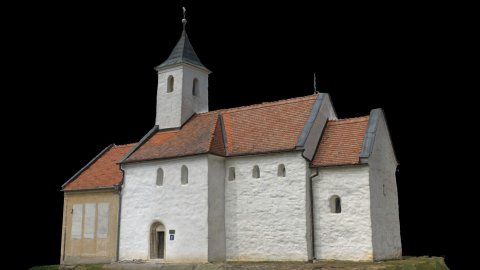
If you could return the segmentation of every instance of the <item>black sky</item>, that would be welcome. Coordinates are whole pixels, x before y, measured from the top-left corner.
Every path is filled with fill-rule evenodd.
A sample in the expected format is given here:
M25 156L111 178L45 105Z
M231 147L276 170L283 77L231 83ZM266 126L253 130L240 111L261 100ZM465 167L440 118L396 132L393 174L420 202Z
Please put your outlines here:
M460 168L469 161L456 154L460 133L466 132L457 119L473 108L457 106L468 99L466 90L456 87L451 71L446 71L452 56L443 34L449 23L435 18L434 11L418 6L396 5L377 5L336 6L304 4L300 2L265 5L229 1L219 5L196 1L160 2L154 5L139 4L91 5L73 4L63 5L18 7L11 10L19 14L10 20L6 53L10 60L7 68L15 74L9 78L15 82L6 88L19 102L6 113L5 121L11 126L7 143L14 140L22 142L6 146L14 148L12 158L14 165L29 163L29 167L14 168L23 175L14 181L14 187L20 196L28 198L26 206L12 208L10 214L23 220L15 227L27 230L33 227L40 233L23 237L42 245L23 262L25 266L59 263L62 205L61 185L110 143L122 144L136 142L154 125L156 85L156 73L153 68L167 58L181 34L181 5L187 6L187 29L190 40L203 64L211 70L209 92L211 110L313 94L313 73L317 73L317 86L320 91L330 93L339 118L368 115L371 108L384 108L398 160L400 164L397 176L399 191L401 230L404 255L428 255L445 256L450 266L458 263L464 250L456 233L463 230L463 224L455 223L464 213L461 182L463 174Z

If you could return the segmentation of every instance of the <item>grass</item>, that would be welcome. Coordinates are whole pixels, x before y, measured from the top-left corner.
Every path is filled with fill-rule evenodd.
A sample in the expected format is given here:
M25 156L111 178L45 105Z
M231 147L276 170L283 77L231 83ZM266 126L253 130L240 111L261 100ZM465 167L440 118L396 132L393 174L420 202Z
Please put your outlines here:
M93 264L89 265L82 265L82 267L75 269L88 270L101 270L103 266L103 264ZM59 269L59 265L50 265L48 266L36 266L29 269L30 270L57 270Z
M38 266L30 268L29 270L58 270L59 265L51 265L47 266Z

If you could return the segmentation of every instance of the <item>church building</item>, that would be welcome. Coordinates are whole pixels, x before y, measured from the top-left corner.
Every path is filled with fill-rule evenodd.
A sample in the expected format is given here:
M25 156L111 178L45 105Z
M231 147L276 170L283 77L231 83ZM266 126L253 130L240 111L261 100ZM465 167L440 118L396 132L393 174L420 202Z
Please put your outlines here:
M315 259L369 261L401 258L402 253L395 172L397 164L383 109L372 109L370 115L338 120L329 95L325 93L209 112L208 95L208 77L211 72L199 60L188 38L183 18L183 32L168 58L156 68L158 75L156 121L152 129L134 145L110 145L63 185L64 201L61 264L145 260L160 262L287 261L307 261Z

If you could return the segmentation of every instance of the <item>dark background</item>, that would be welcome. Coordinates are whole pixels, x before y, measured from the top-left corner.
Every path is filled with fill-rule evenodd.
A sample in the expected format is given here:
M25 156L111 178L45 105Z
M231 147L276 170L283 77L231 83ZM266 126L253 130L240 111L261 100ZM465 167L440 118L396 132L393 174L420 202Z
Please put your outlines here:
M416 256L425 255L444 256L451 269L459 269L459 264L468 261L463 256L469 248L461 243L470 221L465 218L470 197L465 193L472 178L467 176L470 160L459 151L473 151L473 147L463 146L472 134L461 120L476 107L460 105L469 102L467 94L471 89L460 87L462 80L454 75L458 48L452 47L455 37L449 16L439 15L435 6L380 4L347 6L314 5L300 2L266 4L226 1L221 4L200 3L196 1L180 1L173 3L158 2L154 5L140 4L90 5L74 4L49 6L45 4L18 6L3 11L14 15L6 21L5 55L10 61L4 63L9 72L6 79L15 82L4 87L3 96L4 123L8 126L4 148L10 150L5 170L16 175L4 180L13 186L9 189L16 195L15 204L7 204L7 215L20 221L11 223L21 237L11 245L12 253L21 254L19 270L35 265L59 263L63 196L60 186L110 143L122 144L136 142L152 128L155 119L156 73L153 68L166 59L181 34L182 4L187 7L187 28L191 42L204 65L210 69L209 104L213 110L313 94L313 73L317 74L318 91L330 93L339 118L368 115L371 108L384 108L400 167L397 173L403 254ZM10 103L7 94L13 95L15 103ZM26 243L35 243L24 253Z

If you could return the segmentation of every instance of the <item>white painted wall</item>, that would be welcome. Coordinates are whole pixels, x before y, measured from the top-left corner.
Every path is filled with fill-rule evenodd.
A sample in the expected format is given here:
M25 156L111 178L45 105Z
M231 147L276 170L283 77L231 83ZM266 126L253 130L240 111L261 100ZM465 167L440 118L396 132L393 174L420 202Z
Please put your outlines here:
M319 174L313 178L314 216L315 259L352 260L372 260L372 232L371 227L370 204L369 169L367 165L361 165L357 166L344 166L319 168ZM342 213L331 213L329 205L329 200L332 195L338 195L341 199Z
M283 260L308 260L307 227L306 189L308 164L299 152L291 152L266 155L232 157L225 160L225 165L227 172L229 167L236 167L236 179L230 182L225 176L225 204L226 250L227 260L240 260L259 261L270 260L274 261ZM279 164L284 164L286 168L286 177L277 177L277 169ZM260 179L252 178L252 170L254 165L258 165L260 169Z
M149 259L150 244L149 235L150 225L158 220L164 224L166 232L165 262L208 262L208 174L209 160L207 155L198 156L123 165L125 177L122 195L122 200L120 236L120 260L143 259ZM189 180L187 185L181 185L180 174L182 165L186 165L189 170ZM163 186L156 186L156 172L160 166L164 172ZM176 231L174 240L169 240L167 231L172 229Z
M401 258L402 252L400 233L398 198L395 173L397 165L383 112L381 113L378 121L373 150L368 160L370 171L371 204L373 237L373 252L375 260L396 259Z
M179 65L168 69L162 70L158 73L157 101L156 120L155 124L161 129L179 127L184 123L195 113L208 112L208 72L189 65ZM192 90L194 77L199 80L199 92L197 96L193 96ZM174 88L172 92L167 93L167 84L169 75L174 77Z
M206 71L195 68L189 65L185 65L183 68L183 89L182 112L182 124L186 122L194 113L208 112L208 74ZM196 77L198 79L199 87L199 93L195 96L192 95L193 81Z
M156 120L155 124L161 129L165 128L180 127L181 125L182 91L183 71L182 66L178 66L170 69L163 70L158 73L157 102L156 113ZM167 82L169 76L173 76L174 80L174 84L173 91L167 94Z

